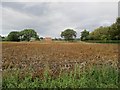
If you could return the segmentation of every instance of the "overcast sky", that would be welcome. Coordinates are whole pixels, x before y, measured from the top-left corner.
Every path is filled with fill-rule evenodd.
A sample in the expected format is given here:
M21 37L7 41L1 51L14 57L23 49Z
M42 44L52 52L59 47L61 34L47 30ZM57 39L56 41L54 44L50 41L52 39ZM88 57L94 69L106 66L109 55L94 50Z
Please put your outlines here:
M116 19L118 15L118 3L116 2L3 2L2 5L2 25L2 33L0 33L0 35L6 35L11 31L19 31L27 28L31 28L37 31L39 35L44 37L47 36L56 37L60 37L60 32L68 28L71 28L77 31L79 37L81 31L85 29L92 31L96 28L100 26L108 26L115 22Z

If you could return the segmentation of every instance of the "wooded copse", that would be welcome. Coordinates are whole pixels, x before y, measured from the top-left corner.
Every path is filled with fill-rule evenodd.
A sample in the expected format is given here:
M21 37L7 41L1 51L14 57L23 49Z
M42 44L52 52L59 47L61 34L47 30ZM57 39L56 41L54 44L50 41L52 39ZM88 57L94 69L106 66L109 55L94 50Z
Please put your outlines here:
M93 31L91 32L90 32L86 30L85 30L81 32L81 36L80 37L81 41L94 40L104 40L102 41L111 40L120 40L120 17L119 17L115 20L117 21L110 26L101 26ZM7 37L4 37L0 36L1 40L4 41L30 41L32 39L36 40L40 40L41 38L34 29L25 29L19 32L17 31L13 31L9 33ZM67 29L63 31L62 31L60 36L65 40L70 41L68 40L72 40L72 41L76 39L77 34L75 30L71 29ZM58 39L54 38L56 39L54 40L60 40Z
M85 30L82 32L81 33L81 40L84 40L82 41L87 40L120 40L120 17L119 17L115 20L117 21L110 26L103 27L103 26L100 27L96 29L90 33L89 31Z
M25 29L19 32L17 31L14 31L10 32L6 38L1 37L5 40L3 41L30 41L32 39L39 40L39 36L38 36L36 31L33 29Z

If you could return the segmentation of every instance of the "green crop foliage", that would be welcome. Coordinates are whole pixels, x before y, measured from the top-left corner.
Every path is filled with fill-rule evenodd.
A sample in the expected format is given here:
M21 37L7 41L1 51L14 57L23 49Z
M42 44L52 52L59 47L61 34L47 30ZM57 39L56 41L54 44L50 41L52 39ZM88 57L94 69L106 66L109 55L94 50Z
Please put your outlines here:
M100 66L102 67L95 66L91 67L91 68L84 71L82 71L78 68L80 67L78 66L74 68L76 69L72 71L69 73L62 72L64 73L62 73L56 78L51 77L48 73L47 70L44 72L44 79L37 78L37 77L33 79L32 80L32 76L29 74L26 75L24 79L19 79L19 75L17 70L17 73L11 73L10 75L6 76L3 75L3 80L2 85L3 83L3 88L118 88L118 69L111 66Z

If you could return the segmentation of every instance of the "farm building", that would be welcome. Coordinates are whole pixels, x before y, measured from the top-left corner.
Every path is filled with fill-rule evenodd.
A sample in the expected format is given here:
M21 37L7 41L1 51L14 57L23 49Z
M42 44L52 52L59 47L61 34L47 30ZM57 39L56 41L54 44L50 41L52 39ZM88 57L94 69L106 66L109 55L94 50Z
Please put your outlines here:
M31 37L30 41L33 42L31 41L36 41L36 38Z
M50 37L46 37L45 36L44 41L49 42L53 41L52 40L52 38Z

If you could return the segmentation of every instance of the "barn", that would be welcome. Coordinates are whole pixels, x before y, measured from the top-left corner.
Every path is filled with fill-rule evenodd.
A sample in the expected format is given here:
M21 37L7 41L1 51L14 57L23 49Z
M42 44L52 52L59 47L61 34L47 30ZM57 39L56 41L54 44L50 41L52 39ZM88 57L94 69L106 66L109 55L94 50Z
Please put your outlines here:
M53 41L52 40L52 38L50 37L46 37L45 36L44 41L49 42Z
M36 41L36 38L31 37L30 42Z

